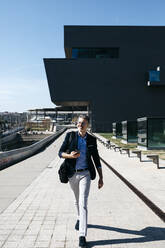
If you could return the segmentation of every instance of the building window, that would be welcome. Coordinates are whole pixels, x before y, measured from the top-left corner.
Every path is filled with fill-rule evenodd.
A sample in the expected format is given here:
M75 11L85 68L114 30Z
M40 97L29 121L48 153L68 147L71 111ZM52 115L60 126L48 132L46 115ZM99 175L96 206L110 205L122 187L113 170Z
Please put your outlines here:
M72 58L95 58L99 59L104 58L119 58L119 48L72 48Z
M160 82L160 71L156 71L152 70L153 71L149 71L149 81L152 82Z

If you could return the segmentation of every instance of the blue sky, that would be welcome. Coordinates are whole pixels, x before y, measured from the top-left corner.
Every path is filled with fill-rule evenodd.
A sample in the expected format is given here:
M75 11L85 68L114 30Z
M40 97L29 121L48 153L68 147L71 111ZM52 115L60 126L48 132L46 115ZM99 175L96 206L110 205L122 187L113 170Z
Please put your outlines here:
M51 101L43 62L43 58L64 58L64 25L155 25L165 25L165 1L163 0L102 0L12 0L0 0L0 112L4 111L19 112L27 111L28 109L48 107L52 107L56 106Z

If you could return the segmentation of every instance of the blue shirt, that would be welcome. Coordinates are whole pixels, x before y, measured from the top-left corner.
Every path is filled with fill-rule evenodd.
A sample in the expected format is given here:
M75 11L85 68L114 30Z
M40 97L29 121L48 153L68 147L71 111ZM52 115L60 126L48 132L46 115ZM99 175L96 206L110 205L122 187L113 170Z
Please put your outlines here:
M87 134L83 137L82 138L78 132L78 149L80 152L80 158L79 156L76 160L76 169L84 169L88 167L88 165L86 159L86 150L87 152L86 144Z

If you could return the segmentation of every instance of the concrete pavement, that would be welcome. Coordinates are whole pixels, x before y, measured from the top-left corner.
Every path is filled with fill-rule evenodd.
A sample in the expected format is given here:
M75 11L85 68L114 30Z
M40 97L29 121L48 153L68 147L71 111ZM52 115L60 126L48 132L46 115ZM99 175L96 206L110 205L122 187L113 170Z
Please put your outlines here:
M160 165L161 169L157 169L157 166L148 158L144 155L143 154L142 161L141 163L138 157L134 154L131 153L131 157L129 158L126 153L120 154L120 151L114 152L114 150L108 149L98 142L98 147L100 151L100 156L107 162L125 178L153 202L161 209L165 212L165 161L161 160L160 161ZM97 136L99 136L98 133Z
M20 191L15 200L0 214L0 247L5 248L15 247L20 248L33 247L44 248L48 247L53 248L71 248L78 247L78 232L73 229L76 221L76 210L73 203L74 199L73 195L68 184L60 184L57 172L61 162L57 155L58 148L63 139L65 134L57 140L53 144L56 146L49 152L47 151L48 164L46 165L42 156L39 160L38 166L41 168L29 182L25 185L21 194ZM92 184L89 198L89 202L88 234L87 239L89 247L108 247L125 248L129 247L152 248L165 248L165 227L164 222L147 207L116 175L103 164L104 186L101 190L97 190L97 183L98 177ZM126 155L121 155L112 151L107 150L100 144L98 144L100 154L104 159L109 160L110 164L122 173L125 172L129 179L133 183L140 181L139 185L144 182L143 190L148 187L147 180L148 171L145 167L146 175L143 170L137 174L136 168L141 169L136 158L130 158L131 166L126 159ZM150 183L152 190L151 197L155 191L154 179ZM158 197L160 203L163 196ZM159 171L154 166L155 171ZM51 155L54 150L54 156ZM44 166L40 166L43 162Z
M9 204L18 197L21 192L26 189L37 176L46 168L57 155L58 151L59 144L61 144L61 138L59 138L53 143L47 147L41 152L27 159L7 168L4 170L0 171L0 213L5 209L6 209Z

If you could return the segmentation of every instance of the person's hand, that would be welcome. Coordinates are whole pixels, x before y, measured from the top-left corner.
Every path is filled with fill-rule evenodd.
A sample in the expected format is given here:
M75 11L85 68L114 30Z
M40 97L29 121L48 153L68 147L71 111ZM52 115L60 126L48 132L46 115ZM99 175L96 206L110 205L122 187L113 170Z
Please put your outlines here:
M74 159L79 157L80 156L80 152L74 151L73 150L70 154L70 158L73 158Z
M100 178L98 182L98 189L102 188L104 183L103 184L103 179Z

